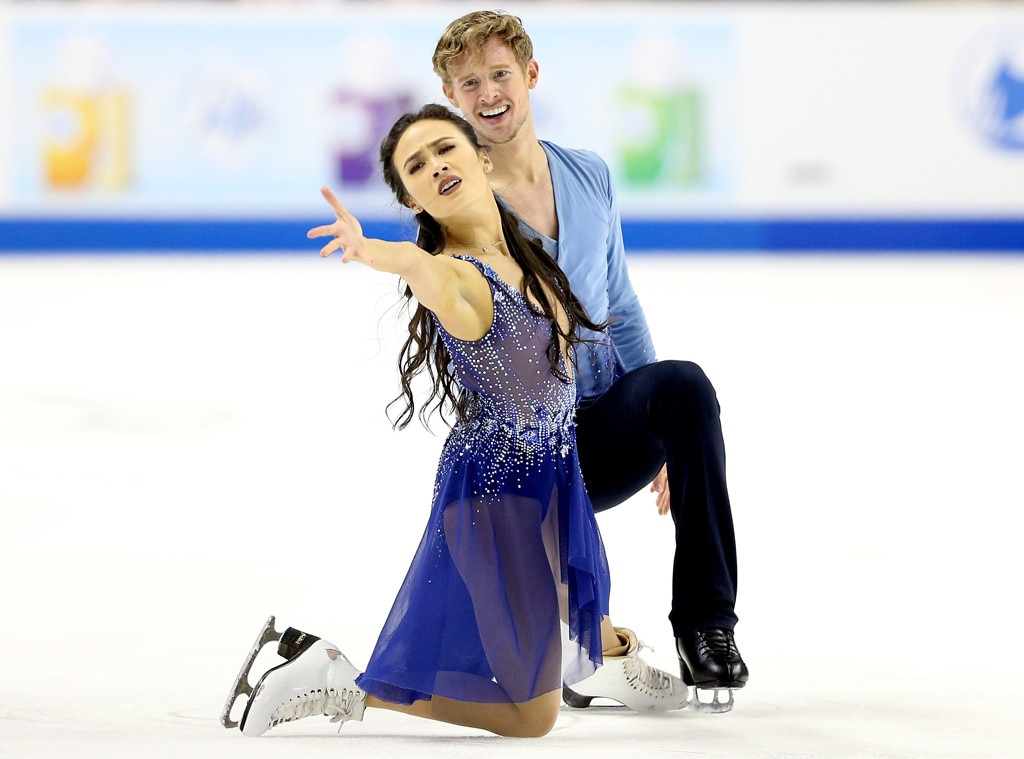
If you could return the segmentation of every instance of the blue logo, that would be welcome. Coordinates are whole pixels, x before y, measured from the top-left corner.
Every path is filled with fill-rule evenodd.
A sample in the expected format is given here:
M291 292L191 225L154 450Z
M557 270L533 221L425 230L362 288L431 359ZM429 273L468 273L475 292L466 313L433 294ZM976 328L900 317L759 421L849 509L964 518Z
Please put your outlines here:
M953 101L968 125L990 145L1003 150L1024 150L1024 29L990 29L980 34L962 50L955 63L952 79Z

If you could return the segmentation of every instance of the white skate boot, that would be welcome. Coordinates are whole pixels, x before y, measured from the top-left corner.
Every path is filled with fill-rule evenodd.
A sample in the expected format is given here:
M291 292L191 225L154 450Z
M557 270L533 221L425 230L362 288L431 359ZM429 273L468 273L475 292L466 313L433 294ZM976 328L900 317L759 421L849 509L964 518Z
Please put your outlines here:
M225 727L239 726L245 736L259 736L278 724L316 715L329 716L332 722L361 721L365 707L365 694L354 684L359 672L333 644L290 627L281 635L274 630L274 618L270 617L242 669L226 704L221 720ZM248 687L248 671L263 645L279 639L278 652L287 661L266 671L254 688ZM230 720L230 712L235 700L244 692L250 695L239 724Z
M595 674L571 686L563 686L563 699L567 705L576 708L587 708L594 698L607 698L618 702L635 711L666 711L682 709L687 706L687 688L681 679L670 674L652 667L640 658L639 653L642 646L634 632L626 628L615 627L615 631L627 645L626 654L619 656L605 656L603 664Z

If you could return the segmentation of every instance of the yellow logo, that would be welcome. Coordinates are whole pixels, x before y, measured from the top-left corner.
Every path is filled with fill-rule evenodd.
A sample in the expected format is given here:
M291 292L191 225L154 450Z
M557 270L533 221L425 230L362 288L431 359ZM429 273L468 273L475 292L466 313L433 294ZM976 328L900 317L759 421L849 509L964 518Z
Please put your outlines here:
M42 149L42 159L46 184L53 189L62 190L99 189L105 191L117 191L127 187L131 180L131 100L128 93L117 88L90 92L63 87L51 87L44 92L42 101L47 127Z

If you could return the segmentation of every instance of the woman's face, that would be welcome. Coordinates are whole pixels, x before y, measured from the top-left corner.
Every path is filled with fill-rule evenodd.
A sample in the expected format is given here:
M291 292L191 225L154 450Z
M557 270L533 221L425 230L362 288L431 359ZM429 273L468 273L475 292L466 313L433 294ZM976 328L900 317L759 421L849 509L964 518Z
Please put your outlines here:
M424 119L409 126L398 141L392 159L393 166L404 185L407 195L406 203L415 211L425 210L437 220L450 217L481 197L492 195L487 176L491 166L490 159L476 148L455 124L444 120Z

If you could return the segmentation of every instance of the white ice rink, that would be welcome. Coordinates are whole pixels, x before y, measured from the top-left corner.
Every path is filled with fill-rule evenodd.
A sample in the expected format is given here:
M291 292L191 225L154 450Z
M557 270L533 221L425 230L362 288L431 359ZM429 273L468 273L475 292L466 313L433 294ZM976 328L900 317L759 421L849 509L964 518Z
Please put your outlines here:
M730 714L641 716L616 709L563 711L552 734L539 740L514 740L376 711L337 734L326 719L309 719L251 741L218 725L217 715L247 648L267 615L328 638L358 664L365 662L424 525L442 428L392 433L381 411L396 391L396 290L387 276L309 256L0 257L0 757L130 758L491 757L965 758L1024 756L1021 611L1024 427L1024 257L638 256L630 264L662 357L693 359L706 369L721 397L740 561L737 640L753 674ZM676 667L668 621L671 529L646 493L599 518L613 568L612 620L633 628L656 649L647 660L668 670Z

